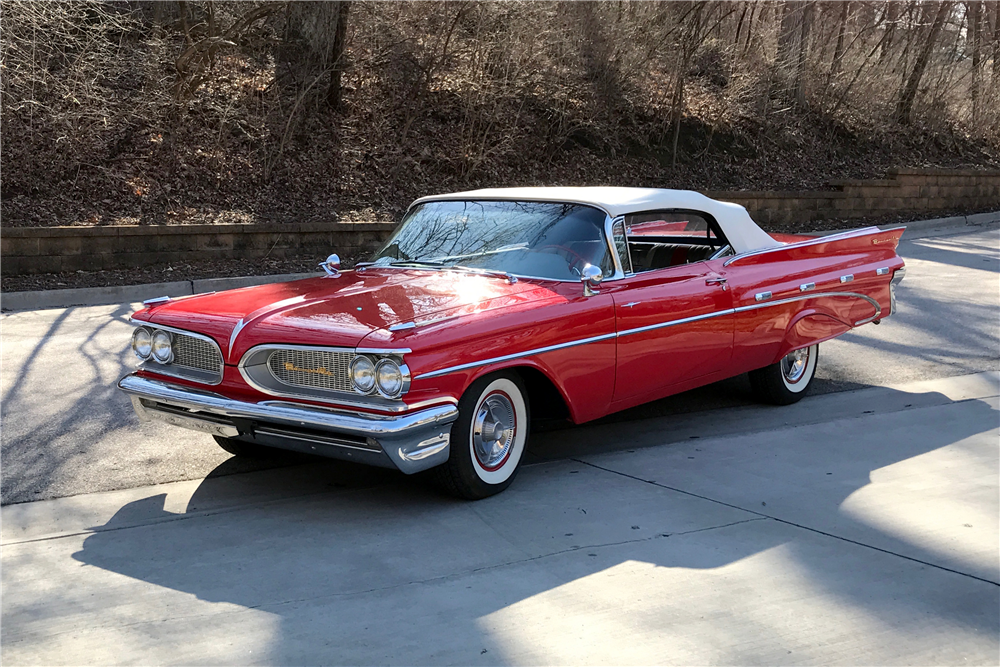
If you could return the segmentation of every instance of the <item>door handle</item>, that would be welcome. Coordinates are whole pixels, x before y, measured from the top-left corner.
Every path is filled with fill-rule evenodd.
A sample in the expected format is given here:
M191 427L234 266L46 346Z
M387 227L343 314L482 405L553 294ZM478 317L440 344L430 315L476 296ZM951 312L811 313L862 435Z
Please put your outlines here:
M705 280L705 285L720 285L724 290L727 289L727 279L723 277L710 277Z

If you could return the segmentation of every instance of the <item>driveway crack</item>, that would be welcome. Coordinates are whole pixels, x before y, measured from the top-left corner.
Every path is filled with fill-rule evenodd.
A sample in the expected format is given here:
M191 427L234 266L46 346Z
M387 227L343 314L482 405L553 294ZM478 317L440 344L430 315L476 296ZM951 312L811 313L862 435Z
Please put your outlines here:
M674 487L602 466L580 459L570 459L574 462L607 472L689 496L753 514L761 518L768 519L790 526L897 557L940 570L952 573L996 586L1000 586L998 582L924 560L824 531L751 509Z

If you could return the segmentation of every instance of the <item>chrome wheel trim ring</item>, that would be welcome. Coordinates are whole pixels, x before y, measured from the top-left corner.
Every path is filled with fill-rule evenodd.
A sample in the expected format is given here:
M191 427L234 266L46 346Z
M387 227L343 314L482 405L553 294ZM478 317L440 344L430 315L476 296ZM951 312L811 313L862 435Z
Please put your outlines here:
M803 379L809 366L810 356L810 348L804 348L790 353L783 358L780 363L781 371L784 379L787 384L795 384Z
M492 472L502 467L509 457L517 435L517 421L515 409L509 396L504 391L495 391L486 395L480 402L473 421L472 436L473 452L478 463L485 471Z

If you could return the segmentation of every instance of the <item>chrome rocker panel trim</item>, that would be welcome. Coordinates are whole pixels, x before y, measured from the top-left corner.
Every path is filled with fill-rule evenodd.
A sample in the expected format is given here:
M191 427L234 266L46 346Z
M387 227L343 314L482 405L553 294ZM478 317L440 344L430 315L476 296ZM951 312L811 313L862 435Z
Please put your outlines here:
M394 467L405 473L410 474L444 463L449 457L450 424L458 418L458 409L453 405L440 405L404 415L382 415L322 408L277 401L254 403L230 399L216 393L130 374L120 380L117 386L129 395L138 416L143 420L155 420L224 437L233 437L277 447L387 467ZM261 438L255 438L247 432L250 421L259 424ZM364 439L364 444L336 440L337 434Z

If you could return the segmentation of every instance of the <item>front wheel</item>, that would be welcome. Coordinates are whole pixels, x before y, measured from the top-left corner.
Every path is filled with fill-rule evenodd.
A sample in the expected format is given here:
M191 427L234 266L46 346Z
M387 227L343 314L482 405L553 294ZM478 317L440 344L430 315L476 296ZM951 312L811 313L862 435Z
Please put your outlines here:
M452 426L449 459L437 469L438 479L446 490L453 495L469 500L482 499L501 492L511 484L519 468L527 441L530 415L523 382L516 373L507 371L491 374L476 381L464 393L459 403L459 416Z
M778 405L788 405L799 401L806 393L814 377L818 358L818 344L789 353L777 363L749 373L749 378L754 392L762 401Z

